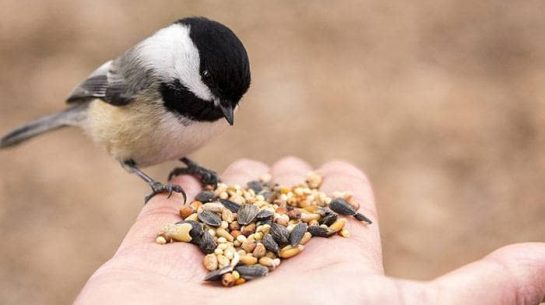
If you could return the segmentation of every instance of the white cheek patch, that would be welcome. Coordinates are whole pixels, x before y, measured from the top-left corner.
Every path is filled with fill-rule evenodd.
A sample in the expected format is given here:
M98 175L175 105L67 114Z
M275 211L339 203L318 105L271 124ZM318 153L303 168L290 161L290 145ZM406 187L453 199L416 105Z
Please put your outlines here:
M145 40L140 43L137 47L143 61L155 70L162 74L167 76L173 80L177 79L200 99L211 101L215 98L208 87L202 82L200 72L200 58L198 50L192 41L189 35L190 29L187 25L173 24L160 30Z

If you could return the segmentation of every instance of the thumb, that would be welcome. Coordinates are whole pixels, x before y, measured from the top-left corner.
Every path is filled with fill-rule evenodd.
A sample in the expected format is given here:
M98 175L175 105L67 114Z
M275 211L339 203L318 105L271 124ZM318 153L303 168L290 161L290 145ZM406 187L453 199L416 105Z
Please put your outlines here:
M545 243L527 243L523 244L514 244L499 249L480 260L441 277L432 282L438 293L438 304L477 304L481 305L490 304L538 304L545 301Z

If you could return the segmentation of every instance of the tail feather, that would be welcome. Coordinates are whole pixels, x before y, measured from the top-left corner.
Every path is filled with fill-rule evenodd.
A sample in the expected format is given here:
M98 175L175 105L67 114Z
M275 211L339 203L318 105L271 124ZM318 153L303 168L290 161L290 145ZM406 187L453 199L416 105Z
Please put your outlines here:
M62 112L40 118L34 121L28 123L14 130L3 136L0 140L0 148L5 148L14 146L22 142L46 132L58 129L63 127L76 125L85 118L88 103L82 103L71 107Z

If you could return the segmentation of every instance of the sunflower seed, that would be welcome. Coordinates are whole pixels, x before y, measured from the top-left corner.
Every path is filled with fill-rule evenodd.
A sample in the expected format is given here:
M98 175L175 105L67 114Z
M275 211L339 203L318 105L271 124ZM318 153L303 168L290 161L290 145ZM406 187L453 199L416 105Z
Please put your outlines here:
M203 191L201 192L195 196L195 200L197 200L203 203L206 203L212 201L214 198L215 197L214 192L208 191Z
M240 275L243 278L250 280L266 276L268 273L268 268L264 267L265 266L258 265L244 266L240 265L235 268L235 269Z
M285 227L275 223L272 223L270 232L274 240L279 244L287 244L289 240L289 236L290 234L288 230Z
M289 239L290 245L294 247L298 245L302 239L308 227L306 223L298 223L293 229L290 234Z
M241 225L246 225L250 223L255 219L257 214L258 214L259 210L257 206L248 204L243 204L240 208L238 212L238 223Z
M330 209L339 214L344 215L354 215L357 213L355 209L345 200L341 198L337 198L333 200L332 200L329 205Z
M328 229L320 226L309 226L308 228L308 232L309 232L313 235L311 236L322 237L330 237L331 235Z
M270 234L267 234L263 237L262 242L266 249L275 253L278 253L279 249L279 246L274 239Z
M233 266L226 266L226 267L216 270L210 272L205 276L204 281L219 281L221 280L223 275L229 273L233 271Z
M248 188L253 190L255 193L256 194L260 193L263 189L263 186L261 182L257 181L254 180L247 183Z
M214 240L211 234L207 231L203 231L203 233L201 237L197 239L195 243L197 244L203 253L208 254L213 253L217 246L217 244Z
M338 216L339 215L333 212L331 214L327 214L321 219L320 224L326 224L324 225L329 226L332 224L337 220Z
M275 197L275 193L270 191L263 191L259 194L262 195L264 197L265 201L270 202L272 202L273 201Z
M216 214L212 212L205 210L204 210L198 214L198 219L202 221L204 223L210 226L215 227L219 227L221 224L221 218Z
M356 213L354 216L357 220L367 222L368 224L372 224L372 221L368 218L362 214L360 213Z
M230 200L226 199L219 199L220 203L221 203L228 209L232 212L235 213L237 213L241 206L241 205Z
M269 210L263 209L264 210L260 210L256 216L256 219L260 221L267 220L272 218L274 214L273 212Z

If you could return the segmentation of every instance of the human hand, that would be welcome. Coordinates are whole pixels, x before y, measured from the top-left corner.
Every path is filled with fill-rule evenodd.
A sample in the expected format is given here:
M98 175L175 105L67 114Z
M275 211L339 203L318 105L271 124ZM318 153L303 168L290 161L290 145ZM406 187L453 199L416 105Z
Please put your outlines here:
M502 248L480 260L428 282L419 282L388 277L384 275L380 237L373 194L367 178L358 169L344 162L335 161L325 164L318 171L325 177L321 189L327 193L335 190L350 191L361 205L361 211L373 221L373 225L365 226L350 218L351 238L312 239L306 246L302 254L282 262L281 266L265 278L251 281L243 285L230 288L220 287L201 282L207 272L202 266L202 253L194 245L183 243L155 244L156 233L166 224L179 221L178 202L163 195L154 197L143 209L114 256L93 274L76 300L74 304L170 304L357 304L462 304L466 305L507 304L539 304L545 297L545 243L516 244ZM312 170L308 164L296 158L284 158L270 168L256 161L240 160L232 164L221 177L225 182L243 185L248 181L256 179L265 173L270 172L274 181L284 185L291 185L303 182L308 172ZM182 184L190 200L200 191L200 184L191 176L182 176L174 179L175 183Z

